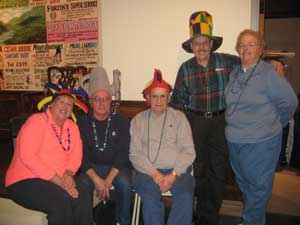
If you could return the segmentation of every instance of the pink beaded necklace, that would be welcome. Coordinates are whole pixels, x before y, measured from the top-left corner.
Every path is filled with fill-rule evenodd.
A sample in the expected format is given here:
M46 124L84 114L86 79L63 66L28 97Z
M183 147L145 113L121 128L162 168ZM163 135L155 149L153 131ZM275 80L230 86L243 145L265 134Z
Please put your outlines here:
M57 139L59 143L63 149L65 151L69 151L70 149L71 139L70 130L68 127L66 131L67 131L67 140L62 140L64 139L60 136L59 135L57 130L54 124L51 124L51 126ZM67 142L67 147L64 146L64 143Z

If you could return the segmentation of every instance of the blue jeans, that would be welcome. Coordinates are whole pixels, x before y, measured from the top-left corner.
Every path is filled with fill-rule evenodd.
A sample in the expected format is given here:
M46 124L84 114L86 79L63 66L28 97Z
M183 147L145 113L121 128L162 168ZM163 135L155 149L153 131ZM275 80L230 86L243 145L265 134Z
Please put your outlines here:
M194 178L191 174L191 167L187 172L178 177L170 190L172 194L172 207L169 216L168 220L167 225L191 225L192 221L193 207L193 202L195 183ZM152 177L146 174L141 173L137 171L134 177L134 186L136 191L141 197L143 205L142 209L144 221L144 225L164 225L164 205L162 201L161 192L159 186L153 181ZM164 174L171 173L172 169L163 169L165 170L159 170Z
M268 201L272 191L274 176L276 167L281 149L282 132L274 137L258 143L234 143L228 142L229 150L230 162L238 184L243 194L244 203L243 212L243 225L265 225L265 217Z
M115 216L116 222L120 223L120 225L128 225L130 222L130 209L132 189L131 169L127 168L120 170L120 171L113 181L113 185L115 189L116 197L116 209ZM103 179L105 179L109 173L112 167L110 166L101 166L94 164L92 166L96 173ZM95 189L94 184L90 178L84 173L80 173L80 179L86 184L92 197L93 195L94 187Z

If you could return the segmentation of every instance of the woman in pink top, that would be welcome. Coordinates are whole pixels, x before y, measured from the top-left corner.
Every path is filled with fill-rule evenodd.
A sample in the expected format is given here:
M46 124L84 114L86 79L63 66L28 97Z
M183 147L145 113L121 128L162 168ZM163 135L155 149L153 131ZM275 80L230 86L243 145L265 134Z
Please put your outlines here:
M41 211L48 214L48 225L93 225L92 215L91 200L87 190L74 176L81 163L82 157L82 144L79 131L77 125L67 118L70 118L74 103L74 99L68 90L62 90L55 95L50 107L44 113L37 113L31 116L22 127L17 137L14 155L11 163L6 174L5 183L9 194L13 201L26 208Z

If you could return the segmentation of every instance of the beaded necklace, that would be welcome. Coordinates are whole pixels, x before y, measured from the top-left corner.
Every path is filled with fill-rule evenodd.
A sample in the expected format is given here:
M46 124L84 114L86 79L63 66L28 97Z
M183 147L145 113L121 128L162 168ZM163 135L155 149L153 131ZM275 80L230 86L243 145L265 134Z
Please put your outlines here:
M104 140L102 147L99 147L99 143L97 133L95 120L93 118L92 125L95 145L98 150L102 152L106 150L107 144L108 135L110 124L112 117L115 113L111 114L111 112L108 116L107 122L106 125Z
M63 140L65 141L61 140L64 139L60 136L59 135L57 130L54 124L51 124L51 126L58 141L61 146L62 147L64 151L69 151L70 149L71 139L70 130L71 129L67 128L66 132L67 130L67 140ZM64 142L67 142L67 147L64 146Z
M244 83L243 83L239 94L236 102L234 103L234 107L232 111L231 112L227 112L230 110L226 110L226 115L229 117L233 115L234 114L236 110L241 97L250 79L253 75L260 61L260 58L256 63L254 67L252 69L248 77ZM233 88L233 86L237 79L238 78L239 70L237 70L234 76L234 80L233 81L227 90L226 94L225 92L224 98L225 108L227 108L225 99L229 93L229 90L232 93L234 93Z
M147 150L147 156L150 162L153 164L157 161L161 146L163 136L163 132L165 125L167 114L167 109L165 112L163 124L160 137L159 145L157 150L156 155L153 161L150 160L149 145L150 147L150 123L151 111L150 109L148 116L148 140L146 141L148 141L147 145L148 143Z

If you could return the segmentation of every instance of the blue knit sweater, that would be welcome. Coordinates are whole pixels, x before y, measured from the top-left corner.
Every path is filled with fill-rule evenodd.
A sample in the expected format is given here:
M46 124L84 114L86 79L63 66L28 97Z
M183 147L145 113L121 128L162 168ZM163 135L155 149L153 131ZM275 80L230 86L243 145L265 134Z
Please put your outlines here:
M273 137L281 132L282 127L286 125L296 109L298 102L297 98L292 88L286 79L278 76L272 66L261 60L257 65L250 68L245 71L239 67L235 68L230 75L230 80L225 91L226 115L226 126L225 133L228 141L236 143L253 143L263 141Z

